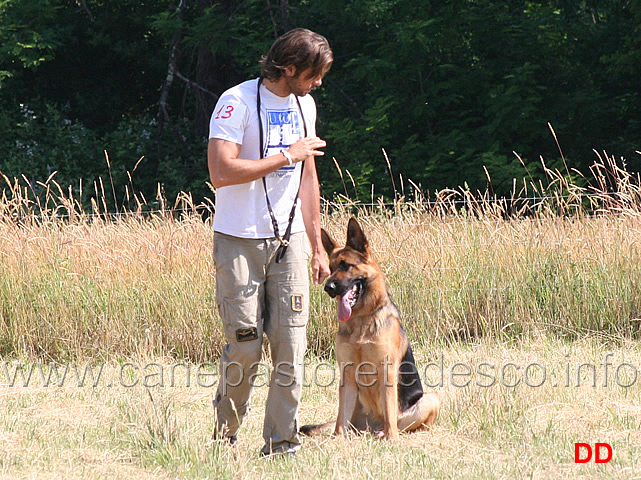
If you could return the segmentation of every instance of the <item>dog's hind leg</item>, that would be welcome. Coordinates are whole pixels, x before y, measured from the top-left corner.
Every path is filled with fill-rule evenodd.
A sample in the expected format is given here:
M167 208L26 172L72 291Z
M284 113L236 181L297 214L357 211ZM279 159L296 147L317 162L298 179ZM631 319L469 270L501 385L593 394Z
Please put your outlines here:
M398 427L399 431L411 431L430 427L435 423L440 407L440 401L438 397L435 393L425 393L414 405L400 414L398 418Z

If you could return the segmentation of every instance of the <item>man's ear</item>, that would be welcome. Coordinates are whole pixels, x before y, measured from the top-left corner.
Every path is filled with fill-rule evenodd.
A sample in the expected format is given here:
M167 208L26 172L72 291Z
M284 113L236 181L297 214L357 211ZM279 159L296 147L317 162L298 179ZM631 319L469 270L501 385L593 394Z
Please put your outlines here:
M368 241L365 235L356 219L352 217L348 222L347 235L347 245L355 250L365 254L369 253L368 245Z
M291 78L295 77L296 73L296 69L297 70L295 65L288 65L284 70L285 76Z
M321 229L321 237L323 245L329 257L331 254L337 247L336 243L329 235L324 229Z

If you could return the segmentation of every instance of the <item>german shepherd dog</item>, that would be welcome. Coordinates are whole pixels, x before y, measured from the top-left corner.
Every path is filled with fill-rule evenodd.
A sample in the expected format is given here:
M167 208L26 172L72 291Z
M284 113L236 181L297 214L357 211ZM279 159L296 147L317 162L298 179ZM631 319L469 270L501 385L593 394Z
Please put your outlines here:
M339 326L336 342L336 353L340 371L339 402L337 421L321 425L306 425L299 430L306 435L314 435L334 429L334 436L344 436L349 429L372 432L378 435L396 441L400 432L432 427L438 414L440 403L437 394L424 392L407 336L400 323L399 312L391 300L386 289L384 275L372 256L367 239L356 219L351 218L348 224L346 245L341 248L323 229L321 233L324 247L329 257L331 272L324 289L332 298L337 298Z

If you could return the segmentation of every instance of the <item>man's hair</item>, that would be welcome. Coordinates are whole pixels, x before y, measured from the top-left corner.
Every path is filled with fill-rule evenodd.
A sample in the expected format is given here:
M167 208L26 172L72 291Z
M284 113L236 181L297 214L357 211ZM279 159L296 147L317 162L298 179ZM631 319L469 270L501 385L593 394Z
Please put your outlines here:
M261 75L268 80L277 81L283 74L285 69L291 65L296 66L296 75L311 67L313 76L324 75L331 67L333 60L333 54L327 40L324 36L303 28L298 28L289 31L277 39L269 50L268 54L261 59Z

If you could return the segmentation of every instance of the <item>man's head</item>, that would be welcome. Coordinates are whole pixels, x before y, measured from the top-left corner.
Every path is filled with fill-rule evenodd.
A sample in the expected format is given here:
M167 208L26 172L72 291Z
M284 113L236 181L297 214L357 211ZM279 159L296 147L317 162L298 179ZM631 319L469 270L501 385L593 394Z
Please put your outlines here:
M314 77L322 78L331 67L333 60L333 55L328 42L326 38L307 29L298 28L289 31L277 39L272 46L268 54L261 59L261 75L271 81L277 81L284 75L286 70L292 71L293 66L296 75L300 75L303 71L310 70L306 73Z

